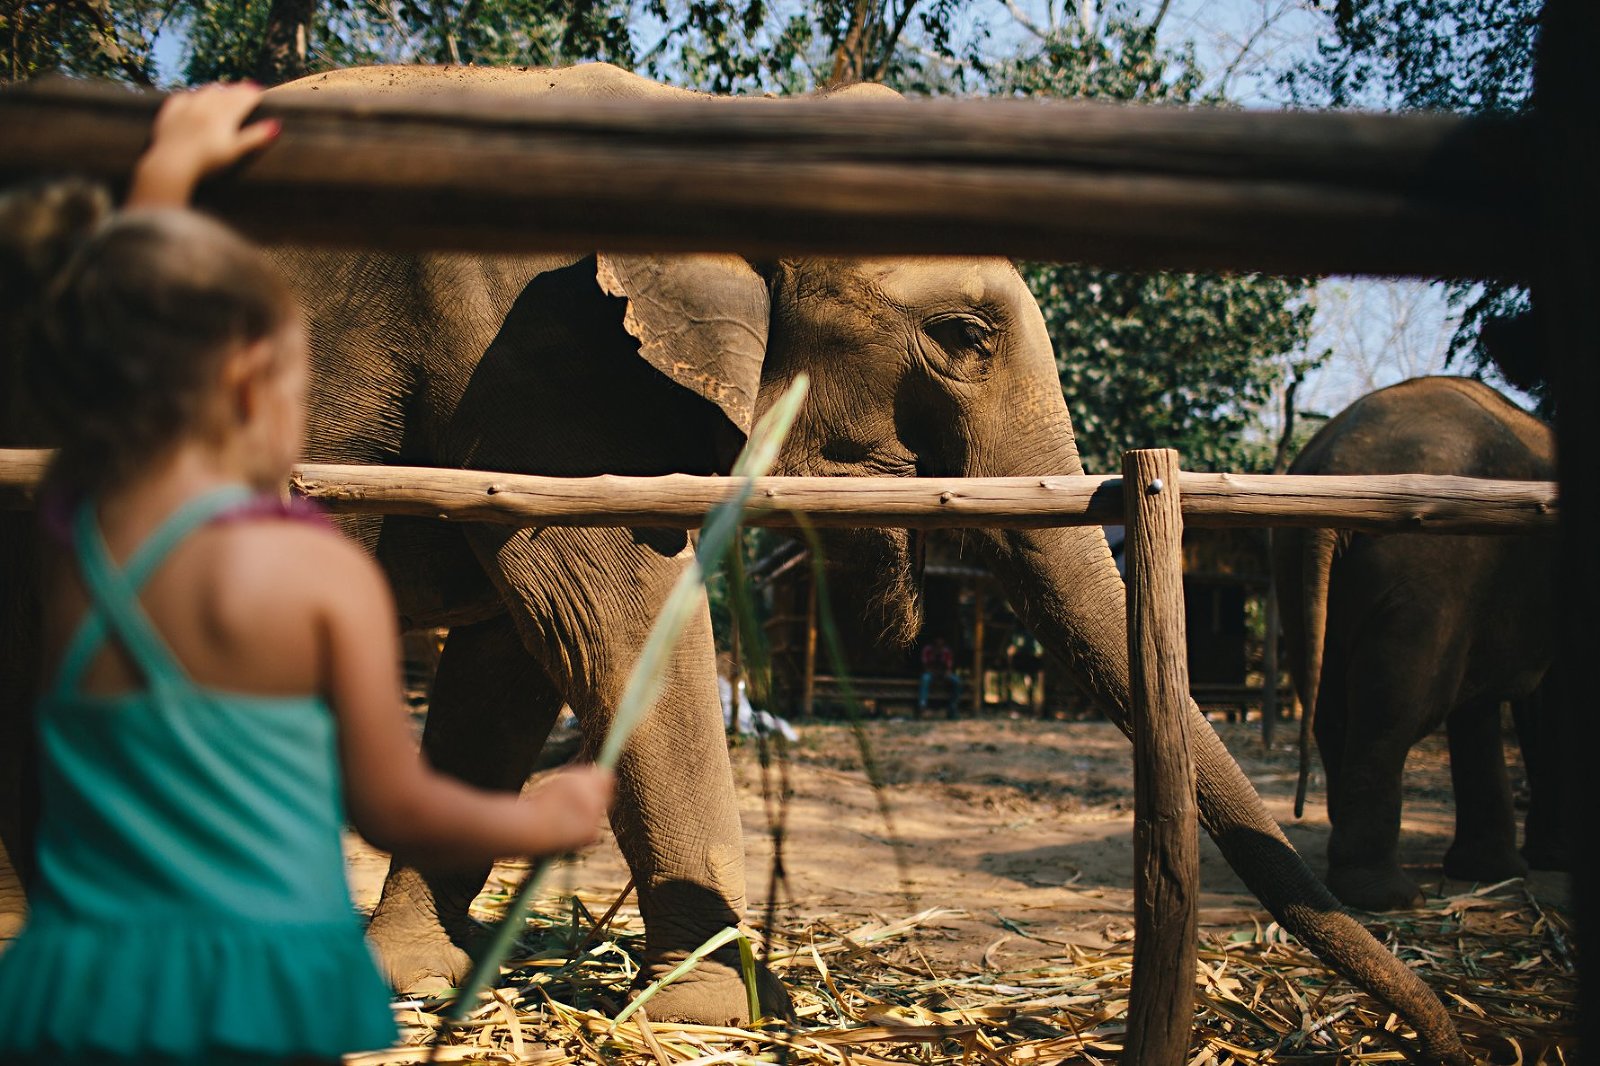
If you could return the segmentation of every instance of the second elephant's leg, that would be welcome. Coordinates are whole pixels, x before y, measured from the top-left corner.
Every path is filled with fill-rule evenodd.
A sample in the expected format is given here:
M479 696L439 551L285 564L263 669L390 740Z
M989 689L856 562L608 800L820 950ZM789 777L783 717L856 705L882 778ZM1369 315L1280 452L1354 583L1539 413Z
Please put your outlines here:
M431 693L422 749L436 769L483 788L515 792L522 787L564 701L542 667L525 649L509 615L450 630ZM416 990L453 987L466 975L476 930L466 914L489 872L488 864L469 870L424 870L393 862L368 932L387 976L397 990Z
M1512 703L1526 776L1529 798L1522 855L1531 868L1539 870L1573 870L1575 860L1570 844L1572 825L1567 812L1577 808L1564 791L1573 784L1564 771L1565 754L1561 738L1574 736L1571 725L1561 718L1567 704L1560 699L1561 681L1553 666L1536 690L1529 697Z
M1462 706L1451 715L1447 723L1456 818L1455 838L1444 858L1444 873L1459 880L1494 882L1527 874L1527 864L1517 852L1514 812L1502 741L1500 700L1484 699Z
M612 817L618 843L633 874L646 929L646 979L660 976L724 927L740 923L746 906L743 839L723 728L709 615L702 604L667 665L663 694L630 741L618 768L618 794ZM560 680L591 744L597 747L608 730L625 683L659 609L690 557L686 535L676 532L552 528L532 531L477 530L474 543L517 611L530 647L545 649L548 670ZM650 1001L650 1014L657 1019L717 1023L745 1020L748 1014L736 948L710 957ZM775 984L765 989L781 1008L781 990Z
M1419 885L1400 867L1398 852L1404 764L1417 731L1418 714L1425 719L1433 702L1422 686L1403 676L1403 671L1374 671L1348 676L1345 694L1347 712L1341 753L1336 759L1337 771L1329 774L1329 808L1331 827L1328 849L1328 887L1346 904L1375 912L1416 905L1423 898Z

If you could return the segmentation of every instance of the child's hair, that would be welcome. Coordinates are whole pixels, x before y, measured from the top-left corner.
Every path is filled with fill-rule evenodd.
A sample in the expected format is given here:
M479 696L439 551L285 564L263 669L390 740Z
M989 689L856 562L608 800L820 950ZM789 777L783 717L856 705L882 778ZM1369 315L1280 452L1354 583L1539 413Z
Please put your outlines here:
M21 371L13 375L62 449L52 480L86 493L115 481L164 446L195 429L225 354L273 335L295 316L295 303L279 275L259 250L217 222L185 210L150 210L111 215L104 195L87 184L59 183L15 192L0 201L0 314L15 323L10 345L21 357Z

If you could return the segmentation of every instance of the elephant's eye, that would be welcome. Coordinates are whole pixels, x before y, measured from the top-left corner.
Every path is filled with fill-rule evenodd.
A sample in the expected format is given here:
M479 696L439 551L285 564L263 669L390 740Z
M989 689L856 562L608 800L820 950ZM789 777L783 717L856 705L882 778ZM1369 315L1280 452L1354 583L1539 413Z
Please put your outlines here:
M996 330L990 324L975 316L963 314L953 314L930 320L925 327L926 334L946 351L954 355L969 354L988 356L992 354L992 343Z

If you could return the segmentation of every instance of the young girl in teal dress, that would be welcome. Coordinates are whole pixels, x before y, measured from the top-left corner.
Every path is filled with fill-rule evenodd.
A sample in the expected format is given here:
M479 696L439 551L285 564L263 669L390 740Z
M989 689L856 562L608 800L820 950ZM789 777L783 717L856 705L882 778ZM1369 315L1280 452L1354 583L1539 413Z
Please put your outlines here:
M383 987L348 898L339 840L346 816L374 845L434 864L562 852L593 841L611 793L610 776L593 768L566 772L524 797L478 791L431 771L418 754L403 710L395 613L383 576L362 551L323 522L302 520L276 500L302 442L308 352L296 304L261 253L223 227L182 208L199 178L272 138L272 124L239 127L260 92L235 86L173 97L162 112L122 213L100 222L81 190L22 194L5 208L7 232L27 234L19 260L49 279L28 370L34 399L52 417L62 446L43 493L48 528L44 569L44 694L37 708L42 811L28 925L0 958L0 1063L255 1063L319 1060L391 1044L396 1034Z

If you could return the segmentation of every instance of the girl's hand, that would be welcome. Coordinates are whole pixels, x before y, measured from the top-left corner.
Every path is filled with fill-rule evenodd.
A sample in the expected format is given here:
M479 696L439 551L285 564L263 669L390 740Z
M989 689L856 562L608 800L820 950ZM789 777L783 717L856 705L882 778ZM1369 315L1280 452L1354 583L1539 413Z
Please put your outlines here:
M526 799L536 837L542 845L537 853L558 854L576 850L594 843L600 836L602 822L611 803L614 789L614 774L591 765L561 771L536 786Z
M227 85L218 84L169 96L159 111L153 127L152 142L137 165L127 200L128 207L186 207L199 180L273 141L282 128L278 120L267 120L240 127L245 117L257 106L264 90L250 82Z

